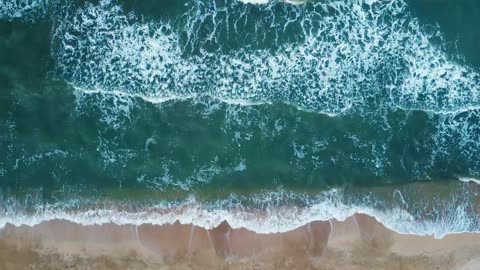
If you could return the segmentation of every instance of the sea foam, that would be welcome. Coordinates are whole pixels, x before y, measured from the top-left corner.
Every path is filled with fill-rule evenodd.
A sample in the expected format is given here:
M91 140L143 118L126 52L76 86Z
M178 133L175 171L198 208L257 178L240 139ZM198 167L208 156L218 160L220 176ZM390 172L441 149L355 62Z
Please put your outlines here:
M31 20L46 15L51 4L57 1L54 0L2 0L0 3L0 20L4 19L8 20L19 19Z
M110 0L103 0L98 4L88 4L64 13L55 27L52 46L58 74L75 86L79 104L87 97L97 95L95 103L104 114L102 120L118 129L124 124L118 118L129 114L131 108L138 102L162 103L188 99L194 102L203 102L207 98L233 105L249 106L263 104L284 103L305 111L336 117L359 115L371 122L383 122L383 129L391 129L387 114L397 111L426 113L433 128L431 149L436 149L430 158L432 164L438 157L447 158L452 151L461 153L462 157L471 161L472 174L476 173L480 163L478 157L480 127L477 123L480 117L478 108L480 104L478 70L465 64L461 57L448 51L440 28L424 26L410 12L405 0L376 1L372 0L332 1L309 2L302 5L290 5L274 1L259 5L249 5L236 1L211 0L206 2L193 0L187 3L187 12L178 18L145 19L134 13L125 13L121 6ZM373 150L379 153L388 151L382 146ZM379 165L387 162L377 159Z
M448 234L466 232L480 232L479 212L472 202L476 195L466 190L472 186L465 185L456 190L456 195L463 193L467 195L450 200L440 200L436 198L427 202L396 190L392 194L394 198L401 194L402 202L397 201L390 205L377 193L361 193L355 194L363 199L353 202L342 190L336 189L312 195L289 192L283 190L246 195L234 195L212 202L198 201L195 197L173 202L151 202L141 205L135 205L135 202L93 201L71 199L64 203L44 204L32 201L35 197L23 202L12 200L2 206L1 212L0 228L7 224L32 226L48 220L60 219L86 225L113 223L120 225L130 224L134 225L151 224L157 225L170 224L178 221L184 224L192 224L206 228L212 228L227 220L232 228L244 228L260 233L272 233L289 231L313 221L335 219L341 221L359 212L374 217L388 228L400 233L420 235L433 235L439 239Z
M410 13L405 0L376 1L364 0L316 2L295 6L272 1L261 5L249 5L236 1L190 1L187 12L177 21L168 19L145 19L135 13L125 13L120 5L108 0L102 0L97 4L88 3L79 8L67 9L55 18L52 49L58 75L75 87L79 104L93 96L104 114L105 123L121 128L114 118L118 114L127 115L137 101L159 103L186 99L202 101L204 97L244 106L281 102L305 111L337 117L356 115L371 119L382 118L388 112L399 110L408 112L424 111L435 124L436 133L432 135L438 154L449 155L452 146L459 148L465 158L478 165L478 139L479 73L456 56L448 55L440 29L427 30ZM232 198L212 204L194 202L177 205L153 205L139 211L126 211L113 206L89 210L57 204L38 203L33 214L12 200L3 206L2 225L8 223L33 225L45 220L64 219L84 224L92 224L113 222L118 224L171 223L178 220L208 228L215 226L225 219L234 227L244 227L260 232L286 231L315 220L343 219L356 213L365 213L375 217L388 227L402 233L431 234L441 237L446 234L467 231L478 231L478 220L470 200L454 203L464 197L458 194L448 203L439 203L422 210L423 204L416 202L405 203L415 210L405 210L404 204L383 208L374 200L367 203L347 202L336 191L302 199L304 206L271 206L278 196L273 194L257 197L254 204L267 205L266 209L247 209L243 202L233 205L238 199ZM239 48L230 48L219 41L223 35L233 40L244 37L248 41ZM117 157L106 141L100 148L106 164ZM304 159L310 149L294 142L290 147L297 158ZM218 172L214 165L200 168L195 173L206 179ZM174 182L167 169L159 181L188 188L185 182ZM384 144L367 149L380 157L386 152ZM20 16L25 9L18 5L20 11L1 15L11 18ZM288 33L296 31L293 40L281 39ZM323 141L314 141L319 150L325 147ZM382 167L383 160L369 160ZM140 176L138 180L158 184ZM254 12L263 16L249 16ZM252 25L248 32L244 25Z
M379 100L378 105L389 109L420 110L436 114L456 114L476 108L479 104L478 87L479 75L477 71L452 59L441 48L442 44L432 44L432 39L443 37L437 30L428 32L410 14L404 0L374 1L365 6L365 0L320 2L276 10L278 3L271 3L257 7L219 1L211 1L194 7L183 16L188 22L183 30L168 21L148 21L123 12L121 7L108 0L102 0L99 5L88 4L65 17L55 30L54 51L59 72L77 88L98 89L112 95L138 96L147 101L157 101L207 96L237 103L270 103L280 101L305 110L334 115L371 111L371 100ZM202 46L212 40L217 41L225 28L237 35L244 34L238 30L243 20L254 20L259 29L271 24L277 35L292 25L299 26L300 42L279 44L275 50L257 49L249 45L234 51L210 51ZM183 50L188 44L201 52L190 55ZM264 16L253 19L247 17L252 8ZM228 17L230 13L239 13L236 21ZM294 21L287 17L287 13L296 13ZM180 39L184 33L187 37L186 42ZM208 33L199 33L204 27ZM261 40L261 33L254 34Z

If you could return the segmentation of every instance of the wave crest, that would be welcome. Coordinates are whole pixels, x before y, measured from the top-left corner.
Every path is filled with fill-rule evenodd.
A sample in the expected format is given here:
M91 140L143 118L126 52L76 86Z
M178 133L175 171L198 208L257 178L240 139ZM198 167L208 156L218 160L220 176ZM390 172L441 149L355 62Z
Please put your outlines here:
M193 224L207 229L215 227L226 220L232 228L244 228L260 233L286 232L314 221L335 219L342 221L357 213L365 214L374 217L388 228L400 233L423 235L433 235L438 238L453 233L480 231L480 210L475 203L480 186L457 182L450 195L442 195L444 186L432 184L415 184L398 189L386 188L378 188L372 191L358 191L336 189L315 194L295 193L282 190L246 195L233 194L226 198L211 202L199 200L193 196L183 200L157 202L153 200L143 201L123 201L94 200L82 198L70 199L66 202L46 203L39 196L32 196L22 201L4 196L2 200L0 228L9 223L15 225L35 225L43 221L62 219L85 225L113 223L121 225L126 224L140 225L145 224L172 224L177 221L183 224ZM426 191L438 190L430 199L425 197Z
M183 17L187 20L183 29L168 21L148 21L123 12L121 7L108 0L104 0L98 5L89 4L66 16L56 30L55 54L60 73L75 85L90 89L101 89L105 92L142 95L154 100L183 99L187 97L207 96L223 100L234 100L240 103L261 103L284 102L305 110L335 115L370 112L375 109L390 109L421 110L436 113L447 113L478 106L478 89L479 75L476 71L449 58L439 45L433 45L431 39L442 37L437 29L430 34L409 14L406 3L402 0L374 2L366 6L365 0L320 2L291 7L280 7L274 3L258 7L214 1L198 4L195 0L192 7ZM255 48L252 44L233 50L211 50L210 42L221 44L229 41L231 36L253 35L254 39L262 40L262 31L270 26L274 28L275 40L283 35L297 36L297 43L277 42L275 50ZM246 33L247 29L240 29L242 24L254 26L255 33ZM263 16L253 19L248 14L255 11ZM184 51L187 47L199 53ZM220 40L226 34L227 40ZM300 32L292 34L292 29Z

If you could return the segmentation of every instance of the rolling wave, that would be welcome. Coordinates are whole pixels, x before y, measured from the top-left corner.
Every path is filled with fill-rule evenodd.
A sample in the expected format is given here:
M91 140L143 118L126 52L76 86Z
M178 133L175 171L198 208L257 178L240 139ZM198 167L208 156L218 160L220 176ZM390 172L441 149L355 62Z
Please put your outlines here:
M321 192L314 195L289 192L282 190L246 195L232 195L223 199L218 199L213 202L200 201L192 196L185 200L177 201L148 202L141 204L129 201L119 202L104 200L90 200L70 198L66 203L60 201L50 204L41 201L38 196L32 196L23 201L3 196L2 200L9 200L1 206L0 228L7 224L32 226L45 221L57 219L66 220L85 225L114 223L119 225L130 224L136 225L149 224L159 225L170 224L179 221L183 224L192 224L205 228L214 228L225 220L234 228L244 228L260 233L272 233L289 231L311 222L320 220L324 221L334 219L342 221L357 213L368 214L384 224L388 228L400 233L422 235L433 235L437 238L441 238L448 234L455 233L480 231L479 217L480 213L475 203L478 190L477 185L462 184L453 189L452 195L444 198L437 196L427 199L423 197L425 193L415 194L415 190L435 189L435 185L413 186L401 189L391 189L384 191L377 191L349 193L340 189Z
M398 111L404 111L408 116L417 111L426 113L433 128L431 149L435 149L429 158L431 168L438 158L448 158L452 152L458 153L472 164L470 173L475 174L480 164L478 157L480 127L477 123L480 117L479 72L464 63L461 56L448 52L444 38L438 27L421 25L418 19L412 16L405 0L374 1L366 0L312 2L301 5L287 5L273 0L260 6L221 0L190 1L184 14L178 18L146 19L133 13L125 13L121 6L110 0L103 0L98 4L87 4L62 15L54 31L52 45L58 73L76 87L79 103L93 95L97 95L96 104L104 113L104 119L117 128L123 125L114 118L126 116L137 101L158 103L189 99L195 102L203 102L207 98L221 101L234 106L285 103L302 110L337 117L358 115L372 122L382 122L382 128L393 134L388 117Z
M428 31L410 14L404 0L380 1L361 0L320 2L278 9L278 3L256 6L214 1L197 3L182 17L187 21L182 29L169 20L150 21L123 12L122 8L111 1L104 0L98 5L89 4L65 16L55 30L54 51L60 74L78 87L128 95L140 95L152 100L167 100L203 96L249 104L280 102L291 104L301 109L332 115L369 112L384 109L420 110L435 113L455 113L479 106L478 72L448 56L442 48L443 43L433 44L432 39L443 39L438 29ZM295 27L302 41L277 44L276 49L258 49L249 45L230 51L208 50L208 41L219 45L225 29L239 36L246 34L238 26L254 19L247 18L252 9L263 14L253 24L256 30L271 27L277 36L288 35L288 27ZM262 40L262 32L254 32L255 39ZM184 49L188 47L199 52L190 54ZM235 21L228 16L237 16Z
M290 5L272 1L257 5L218 0L188 2L185 13L178 18L145 18L138 14L125 12L122 6L111 0L100 0L97 4L87 3L79 7L69 6L53 16L52 54L58 75L74 86L79 105L92 102L104 112L103 121L117 129L123 126L114 119L118 115L127 115L140 103L163 103L181 100L200 102L211 99L223 101L223 107L238 112L253 105L283 103L315 115L324 114L334 118L359 116L372 124L373 139L353 126L340 137L318 134L318 129L308 129L309 123L295 120L288 128L288 133L308 139L291 142L292 162L300 169L335 168L347 159L359 167L379 169L389 165L393 138L399 130L389 121L399 110L405 117L404 122L410 121L416 112L424 113L431 128L428 132L428 151L422 152L422 143L413 138L416 153L422 157L394 156L393 161L401 163L412 161L409 169L425 172L420 166L433 166L438 159L453 156L469 161L470 174L476 175L480 166L479 86L480 74L476 69L464 64L460 56L449 53L439 28L422 26L410 13L406 0L365 0L308 2L302 5ZM84 224L92 224L114 222L119 224L172 223L177 220L205 227L212 227L227 219L232 227L244 227L259 232L275 232L289 230L315 220L344 219L356 213L365 213L375 217L388 227L401 233L432 234L441 237L448 233L479 230L474 188L466 184L448 200L424 202L419 198L409 200L404 192L391 192L386 201L364 192L360 197L366 200L351 201L336 190L313 196L276 192L245 198L233 197L213 203L191 201L169 204L150 204L133 211L111 204L95 205L96 210L90 210L85 200L51 204L40 201L22 202L7 198L0 208L2 218L0 224L33 225L45 220L64 219ZM140 175L137 181L160 190L173 184L187 190L201 182L208 182L224 168L216 168L218 149L209 149L197 155L214 156L212 163L193 168L191 178L173 180L166 161L163 177ZM128 160L138 154L137 161L149 155L149 145L156 143L153 137L148 138L138 151L117 147L126 145L102 137L94 151L100 152L105 163L117 161L124 168ZM238 153L227 172L246 169L241 142L250 140L253 135L246 130L243 119L226 119L238 123L232 139L223 150ZM32 11L45 9L47 1L5 1L0 12L0 19L27 18ZM265 143L259 136L273 137L288 125L269 119L268 125L261 126L255 139ZM338 155L334 155L337 139L348 141L348 149ZM19 161L21 165L29 166L47 155L33 156ZM165 146L163 154L176 151L174 144ZM57 151L47 157L67 157L66 152ZM386 134L375 133L379 126L386 129ZM250 126L260 126L259 122L251 121ZM291 117L297 119L306 116L297 114ZM266 206L259 209L251 205Z

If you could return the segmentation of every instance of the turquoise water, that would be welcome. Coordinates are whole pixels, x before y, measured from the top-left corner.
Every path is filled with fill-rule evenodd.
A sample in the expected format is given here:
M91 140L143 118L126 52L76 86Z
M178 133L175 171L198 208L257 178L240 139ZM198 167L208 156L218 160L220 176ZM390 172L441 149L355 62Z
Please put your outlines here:
M227 218L239 225L263 231L262 222L281 231L314 219L342 218L359 211L374 215L392 228L403 232L444 234L449 232L478 231L477 186L460 180L473 180L480 175L480 92L478 16L480 5L477 1L449 1L359 0L314 1L297 5L274 1L261 4L248 4L233 0L133 1L3 0L0 6L0 185L3 201L1 209L3 223L28 224L51 218L65 218L80 222L156 223L171 222L176 218L208 226ZM190 209L169 217L162 214L165 209ZM272 217L268 222L254 217L264 210Z

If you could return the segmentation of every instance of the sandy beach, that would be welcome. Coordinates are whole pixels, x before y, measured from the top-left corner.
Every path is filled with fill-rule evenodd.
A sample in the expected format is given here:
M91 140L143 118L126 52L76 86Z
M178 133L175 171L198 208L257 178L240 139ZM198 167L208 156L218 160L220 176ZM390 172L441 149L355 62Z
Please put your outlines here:
M0 231L0 270L36 269L40 270L61 269L206 269L383 269L450 269L469 270L480 269L480 234L463 234L449 235L440 240L429 236L403 235L390 231L371 217L362 214L358 214L343 221L315 221L289 232L272 234L260 234L244 229L232 229L227 221L210 230L186 224L177 223L159 226L145 224L140 226L105 224L101 225L85 226L62 220L44 222L32 227L27 226L15 227L10 224Z

